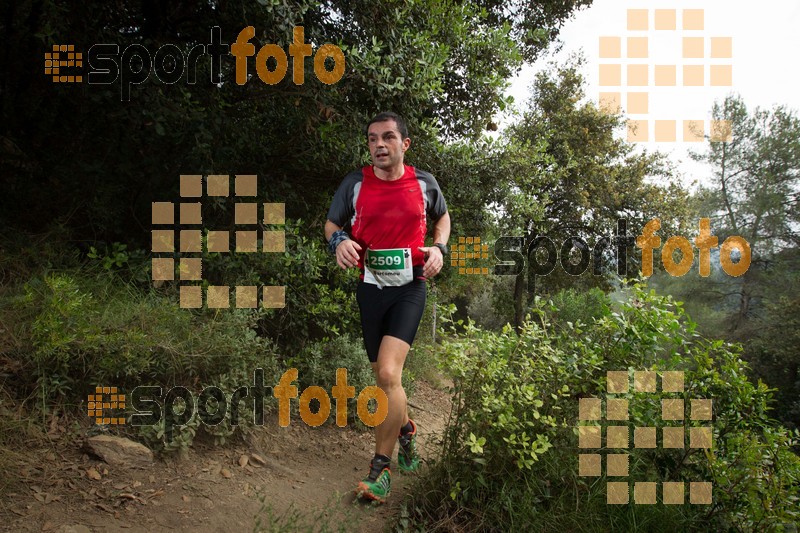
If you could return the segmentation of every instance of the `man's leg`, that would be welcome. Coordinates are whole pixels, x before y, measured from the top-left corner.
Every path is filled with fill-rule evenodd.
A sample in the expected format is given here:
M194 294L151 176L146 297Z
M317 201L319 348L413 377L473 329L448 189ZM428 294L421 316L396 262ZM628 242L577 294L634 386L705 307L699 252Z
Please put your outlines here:
M383 302L388 306L388 310L379 314L371 313L361 305L362 323L375 324L378 318L380 324L387 325L388 332L381 325L377 336L373 336L374 331L364 328L365 346L371 347L370 355L376 359L372 366L376 379L376 383L386 394L388 402L387 417L376 429L376 452L371 464L369 476L359 484L358 491L360 495L383 502L390 492L391 476L390 463L396 440L401 443L401 451L398 457L398 466L405 471L414 471L419 463L415 450L416 427L408 418L406 395L401 382L403 367L424 310L425 298L425 285L422 281L400 291L380 295L392 297L389 302Z
M406 396L401 384L402 368L410 345L396 337L386 335L382 337L376 362L372 364L378 386L386 393L388 400L388 409L387 416L381 424L376 427L376 453L371 463L369 476L358 485L357 494L383 503L390 492L391 480L391 473L389 466L395 443L401 427L408 420L407 411Z
M388 413L386 418L380 425L376 426L376 453L391 458L401 427L408 423L407 404L407 398L401 382L403 366L410 347L408 343L398 338L386 335L382 339L377 362L372 364L376 377L377 384L386 394L388 398Z

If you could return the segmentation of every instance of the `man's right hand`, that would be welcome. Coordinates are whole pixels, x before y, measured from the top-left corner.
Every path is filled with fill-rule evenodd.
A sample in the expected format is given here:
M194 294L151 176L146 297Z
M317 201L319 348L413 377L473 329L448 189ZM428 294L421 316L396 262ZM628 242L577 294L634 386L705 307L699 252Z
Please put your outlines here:
M337 264L343 269L350 267L357 267L359 257L359 253L363 248L353 240L348 239L341 242L336 249L336 256Z

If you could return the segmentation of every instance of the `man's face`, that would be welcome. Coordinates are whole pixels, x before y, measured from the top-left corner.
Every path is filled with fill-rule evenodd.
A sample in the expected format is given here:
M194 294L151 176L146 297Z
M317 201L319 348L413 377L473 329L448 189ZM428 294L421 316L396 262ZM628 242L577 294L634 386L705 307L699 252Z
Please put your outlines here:
M373 163L374 166L383 170L389 170L403 163L404 155L410 144L410 138L402 139L395 120L386 120L388 121L377 122L370 125L368 131L368 143Z

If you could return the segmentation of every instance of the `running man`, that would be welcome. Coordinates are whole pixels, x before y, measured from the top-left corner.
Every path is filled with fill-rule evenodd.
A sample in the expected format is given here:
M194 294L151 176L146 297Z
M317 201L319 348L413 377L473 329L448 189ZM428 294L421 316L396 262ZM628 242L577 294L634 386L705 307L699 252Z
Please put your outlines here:
M356 295L359 306L365 347L375 375L377 384L388 396L388 415L376 429L376 448L368 476L358 484L357 492L362 497L383 502L390 493L391 479L390 461L395 447L395 440L399 441L398 464L400 470L409 472L418 469L419 459L416 447L416 424L408 418L406 394L401 384L403 366L423 314L426 297L426 278L431 278L441 271L450 231L450 219L445 201L437 182L431 174L404 164L404 155L411 143L405 121L396 113L384 112L374 117L367 126L367 140L373 165L349 173L336 192L327 216L324 233L338 264L343 269L357 267L362 271ZM428 217L435 221L432 247L424 246ZM343 229L348 223L351 227L349 236Z

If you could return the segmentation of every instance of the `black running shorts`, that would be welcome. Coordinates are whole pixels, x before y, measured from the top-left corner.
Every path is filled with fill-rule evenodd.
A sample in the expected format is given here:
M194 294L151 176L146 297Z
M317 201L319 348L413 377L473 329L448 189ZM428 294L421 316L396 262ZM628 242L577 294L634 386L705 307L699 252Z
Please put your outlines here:
M378 288L378 286L360 281L357 288L356 297L360 310L362 328L365 346L370 362L376 362L378 357L379 349L383 336L388 335L399 338L411 345L414 339L424 311L426 296L426 282L422 279L415 279L404 286Z

